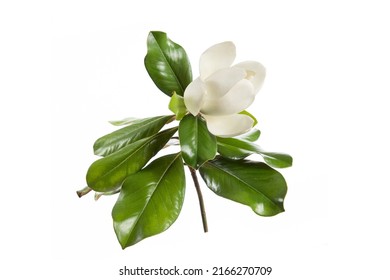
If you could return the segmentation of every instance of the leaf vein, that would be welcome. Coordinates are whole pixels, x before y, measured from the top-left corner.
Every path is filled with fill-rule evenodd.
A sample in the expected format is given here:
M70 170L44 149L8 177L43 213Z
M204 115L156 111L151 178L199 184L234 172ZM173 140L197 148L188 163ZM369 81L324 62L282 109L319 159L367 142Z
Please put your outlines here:
M156 38L153 34L154 39L156 42L158 46L158 50L160 51L164 59L168 65L171 71L174 75L173 75L180 88L181 92L184 92L184 88L177 76L176 72L173 69L168 60L159 43L156 39ZM171 40L168 38L167 36L167 40Z
M242 180L241 178L230 172L229 172L217 165L212 163L213 162L209 162L209 164L214 166L216 168L233 177L237 180L245 185L257 193L258 193L268 200L269 201L274 205L281 209L273 200L260 191L253 187L249 184Z

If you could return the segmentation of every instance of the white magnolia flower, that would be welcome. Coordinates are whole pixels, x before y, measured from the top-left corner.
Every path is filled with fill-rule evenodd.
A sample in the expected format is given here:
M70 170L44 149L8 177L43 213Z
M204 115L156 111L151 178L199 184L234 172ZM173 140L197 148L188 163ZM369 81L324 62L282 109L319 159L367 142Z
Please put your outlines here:
M231 42L224 42L215 45L209 48L201 55L199 66L200 76L188 85L184 93L184 102L189 112L195 116L200 113L206 120L208 129L212 134L223 137L230 137L242 134L250 130L254 122L251 117L238 113L246 109L254 100L255 96L260 89L265 78L265 69L263 65L254 61L246 61L231 66L236 56L236 50L235 45Z

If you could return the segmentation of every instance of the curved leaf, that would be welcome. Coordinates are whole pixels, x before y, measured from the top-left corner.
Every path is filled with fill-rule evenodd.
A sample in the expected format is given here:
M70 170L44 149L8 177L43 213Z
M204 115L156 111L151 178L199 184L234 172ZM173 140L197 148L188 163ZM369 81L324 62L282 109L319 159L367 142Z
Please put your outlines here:
M96 161L89 167L86 178L88 186L92 189L98 192L107 192L114 191L120 188L125 178L129 175L138 171L160 150L161 150L177 130L176 126L175 128L168 129L147 138L142 139L130 144L106 157L100 159Z
M148 51L144 61L146 69L152 79L158 88L168 96L172 96L175 91L178 95L183 96L184 90L192 80L192 75L191 66L187 55L184 49L179 45L169 39L166 33L157 31L149 32L147 43Z
M235 146L233 146L229 144L221 142L217 138L217 150L220 155L226 158L232 159L234 160L243 159L254 153L252 151L248 151L244 149L241 149Z
M157 159L141 171L128 177L124 183L120 194L112 212L114 227L117 237L123 249L136 243L148 237L161 233L171 226L177 218L181 210L185 193L185 179L183 163L180 154L168 155Z
M250 113L247 111L245 110L239 113L240 114L246 115L253 119L254 123L253 123L252 127L256 126L258 124L258 120Z
M237 161L226 159L219 156L215 160L207 162L200 168L200 173L203 179L209 188L218 195L231 200L250 206L255 213L262 216L272 216L284 211L283 203L287 190L286 182L281 174L264 163L245 160Z
M195 117L191 114L187 114L181 121L179 125L179 136L182 153L182 156L186 164L196 169L197 169L206 161L214 158L216 154L217 148L216 137L208 131L207 126L205 121L199 117Z
M241 159L245 158L250 155L253 154L253 151L249 151L245 149L242 149L229 143L227 143L226 139L239 139L251 142L257 141L260 136L260 131L257 129L253 129L246 133L233 138L227 138L217 137L217 144L218 153L224 157L232 159Z
M251 142L244 139L232 138L225 138L217 137L218 151L222 156L233 159L241 159L246 157L254 153L260 154L264 159L266 163L273 167L282 168L291 167L293 159L290 155L282 153L269 152L265 151L255 144Z
M259 154L261 154L265 162L269 165L273 167L280 168L284 168L291 167L293 162L293 160L291 156L287 154L281 153L269 152L262 150L261 150Z
M260 136L261 133L260 130L256 129L253 129L248 132L244 134L240 135L234 138L237 138L252 142L254 142L258 140Z
M133 120L131 124L125 127L115 131L102 137L95 141L94 146L93 146L95 155L106 156L113 153L129 144L141 139L148 137L157 133L165 124L171 120L173 116L158 116L156 117L147 118L143 119Z

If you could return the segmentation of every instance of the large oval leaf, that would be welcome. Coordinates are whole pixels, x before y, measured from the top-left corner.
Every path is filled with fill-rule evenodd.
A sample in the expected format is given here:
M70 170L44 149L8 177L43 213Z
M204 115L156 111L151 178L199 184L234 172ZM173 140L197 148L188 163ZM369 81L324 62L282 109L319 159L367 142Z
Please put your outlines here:
M147 43L148 51L144 61L148 73L158 88L168 96L172 96L175 91L178 95L183 96L184 90L192 80L192 75L191 66L187 55L184 49L179 45L169 39L166 33L157 31L149 32Z
M160 150L161 150L177 130L177 128L171 128L149 137L137 141L128 145L104 158L99 159L92 164L88 170L86 178L88 186L92 189L98 192L108 192L117 190L122 184L125 178L129 175L138 171Z
M250 206L255 213L262 216L272 216L284 211L283 203L287 190L286 182L281 174L264 163L245 160L230 160L218 156L215 160L207 162L200 168L200 173L207 186L218 195L231 200Z
M188 113L181 121L179 125L179 135L181 148L182 152L182 156L185 162L190 166L197 169L206 161L214 158L217 150L216 137L209 132L207 128L206 122L200 117L196 117Z
M185 179L183 163L180 154L174 154L165 156L157 159L141 171L128 177L124 183L117 201L112 212L114 227L117 237L123 249L136 243L148 237L155 235L164 231L172 225L177 218L181 210L185 193Z
M266 163L273 167L282 168L291 167L293 159L290 155L282 153L268 152L264 150L254 143L243 138L242 139L236 138L225 138L217 137L218 148L218 152L224 157L235 159L241 159L246 157L254 153L260 154L263 158Z
M172 120L173 116L158 116L149 118L135 120L129 125L104 136L95 141L94 146L93 146L95 155L106 156L113 153L127 145L138 140L148 137L155 134L170 120Z

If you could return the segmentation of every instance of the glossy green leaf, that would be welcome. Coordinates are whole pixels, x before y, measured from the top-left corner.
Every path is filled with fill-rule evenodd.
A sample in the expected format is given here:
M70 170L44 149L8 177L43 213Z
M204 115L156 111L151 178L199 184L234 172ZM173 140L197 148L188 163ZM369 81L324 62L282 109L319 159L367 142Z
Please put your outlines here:
M216 137L208 131L206 123L201 117L196 117L188 113L181 121L179 125L179 135L181 148L182 152L182 156L186 164L196 169L197 169L206 161L214 158L217 150Z
M179 45L169 39L166 33L155 31L149 33L147 44L148 50L144 62L148 73L158 88L168 96L172 96L175 91L178 95L183 96L184 90L192 80L192 72L190 63L187 55L184 49Z
M241 159L245 158L250 155L253 154L253 151L249 151L245 149L242 149L236 146L224 142L224 138L218 137L217 140L217 149L219 154L225 157L232 159ZM260 131L257 129L252 129L252 130L244 134L237 136L233 138L226 138L229 139L239 139L251 142L257 141L260 136Z
M293 162L293 161L292 157L288 154L283 153L269 152L263 150L262 149L260 154L261 154L265 162L269 165L273 167L280 168L284 168L291 167Z
M185 179L183 163L180 153L158 158L141 171L128 177L124 183L120 194L112 212L114 227L117 237L123 249L136 243L148 237L161 233L171 226L177 218L181 210L185 193Z
M243 204L251 207L254 212L262 216L272 216L284 211L283 203L287 190L286 182L281 174L264 163L245 160L230 160L218 156L215 160L207 162L200 168L200 173L207 186L218 195L223 197Z
M159 116L148 118L135 120L129 125L104 136L100 138L95 142L93 147L95 155L106 156L111 154L115 152L129 144L141 139L148 137L157 133L165 124L171 120L173 116Z
M240 114L246 115L252 118L254 122L253 125L253 127L257 125L258 124L258 120L250 113L247 111L245 110L239 113Z
M256 129L253 129L248 132L244 134L237 136L234 138L242 139L247 141L254 142L258 140L260 136L261 133L260 130Z
M244 139L232 138L225 138L217 137L218 149L219 154L225 157L233 159L241 159L246 157L254 153L260 154L264 159L266 163L273 167L282 168L291 167L293 159L290 155L282 153L268 152L262 149L256 144L251 142Z
M237 160L238 159L243 159L247 157L253 153L254 152L243 149L238 148L240 147L232 146L232 145L220 142L218 137L217 144L217 150L219 154L226 158Z
M169 108L176 116L176 120L180 120L186 115L187 111L187 109L184 102L184 98L183 97L176 94L176 92L174 92L169 103Z
M88 170L86 179L89 187L98 192L107 192L114 191L120 188L125 178L129 175L138 171L160 150L161 150L177 130L177 128L171 128L149 137L142 139L130 144L106 157L99 159L92 164Z

